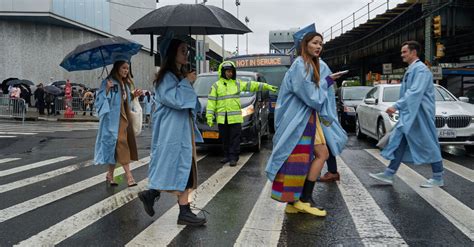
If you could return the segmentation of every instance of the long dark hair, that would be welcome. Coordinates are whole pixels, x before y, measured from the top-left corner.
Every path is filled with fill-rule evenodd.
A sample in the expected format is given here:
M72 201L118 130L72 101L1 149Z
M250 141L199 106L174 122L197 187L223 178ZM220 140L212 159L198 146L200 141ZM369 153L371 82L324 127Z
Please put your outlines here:
M314 82L315 82L317 86L319 86L320 74L320 70L319 57L312 57L307 51L308 44L313 38L317 36L321 37L321 40L323 40L323 36L320 34L316 32L311 32L304 36L303 40L301 41L300 50L298 50L298 55L302 56L306 66L306 72L309 73L309 70L310 66L312 67L314 72L313 76Z
M159 71L156 75L156 77L154 82L157 87L163 79L165 75L167 72L171 72L176 76L179 78L182 78L186 76L187 72L185 66L182 66L180 70L178 68L176 64L176 58L179 46L183 43L185 43L184 41L177 39L172 39L164 57L163 59L162 57L162 63Z
M125 61L121 60L123 61L116 61L113 65L113 67L110 73L107 77L108 78L112 78L118 81L118 82L122 82L123 80L123 83L128 85L130 89L130 87L133 83L132 78L130 72L131 71L129 67L129 72L126 77L124 81L123 77L122 79L119 73L120 67L124 64L129 62Z

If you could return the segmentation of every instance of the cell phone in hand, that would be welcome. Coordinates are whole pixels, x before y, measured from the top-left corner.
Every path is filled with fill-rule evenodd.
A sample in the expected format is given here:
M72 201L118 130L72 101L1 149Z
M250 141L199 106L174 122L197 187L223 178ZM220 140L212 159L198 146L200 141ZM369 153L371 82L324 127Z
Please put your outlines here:
M345 71L340 71L332 74L331 76L341 76L348 73L350 71L348 70L343 70Z

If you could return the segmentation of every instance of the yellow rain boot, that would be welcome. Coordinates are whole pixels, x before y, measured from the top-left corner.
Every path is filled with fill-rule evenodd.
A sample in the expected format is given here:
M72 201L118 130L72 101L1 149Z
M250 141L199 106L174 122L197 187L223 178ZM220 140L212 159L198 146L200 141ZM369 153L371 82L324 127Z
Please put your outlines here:
M302 212L311 214L317 216L323 217L327 215L327 213L325 210L316 208L317 207L312 207L310 203L308 202L296 201L293 205L294 208Z
M300 211L294 207L295 206L291 204L289 203L288 203L285 209L285 213L292 214L297 213Z

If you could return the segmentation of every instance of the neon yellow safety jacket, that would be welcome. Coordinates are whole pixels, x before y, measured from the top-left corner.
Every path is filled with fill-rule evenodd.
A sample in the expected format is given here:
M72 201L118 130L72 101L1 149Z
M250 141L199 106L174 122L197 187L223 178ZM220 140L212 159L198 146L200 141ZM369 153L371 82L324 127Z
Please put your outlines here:
M277 87L265 83L253 81L243 81L236 78L235 64L230 61L225 61L219 65L218 72L219 80L212 85L208 98L206 116L208 124L211 126L213 125L214 116L217 115L217 123L224 124L226 115L227 115L227 124L243 123L243 119L240 100L240 92L245 91L255 92L269 90L275 92L277 91ZM225 79L225 71L222 69L225 64L226 68L231 64L233 71L233 79Z

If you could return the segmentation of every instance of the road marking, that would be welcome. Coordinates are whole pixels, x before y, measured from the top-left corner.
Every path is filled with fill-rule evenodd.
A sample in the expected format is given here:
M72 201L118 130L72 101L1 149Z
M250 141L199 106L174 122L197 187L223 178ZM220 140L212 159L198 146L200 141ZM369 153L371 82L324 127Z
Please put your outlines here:
M75 156L63 156L59 157L34 163L27 165L25 165L18 167L6 170L0 171L0 177L2 177L13 174L25 171L31 169L37 168L52 164L58 162L60 162L75 158L77 157Z
M3 158L5 159L0 159L0 164L9 162L13 161L20 160L20 158Z
M451 161L444 159L443 160L443 167L458 175L470 181L470 182L474 182L474 170L470 169Z
M16 136L0 136L0 138L14 138L18 136Z
M18 188L36 183L45 180L61 175L67 173L77 170L81 168L89 166L94 164L92 160L73 165L58 169L31 177L16 181L11 183L0 185L0 193L2 193L13 190Z
M272 182L267 181L255 205L235 243L234 246L277 246L278 244L282 227L285 213L284 211L286 204L277 202L271 198L271 194Z
M107 173L102 173L100 174L85 180L82 180L76 183L52 192L39 196L29 200L22 203L17 204L7 208L0 210L0 223L25 213L36 209L40 207L48 204L78 192L96 185L105 181L105 177ZM133 170L145 165L149 163L150 157L148 156L130 164L131 165L130 169ZM118 167L120 168L115 169L114 176L120 175L124 173L123 167Z
M371 196L349 167L345 163L340 157L336 157L338 166L338 171L343 179L337 184L346 205L361 239L362 243L366 246L371 246L384 245L388 243L395 246L406 246L407 244Z
M148 179L144 179L138 183L138 186L126 189L119 192L75 214L60 222L37 234L19 243L18 246L35 246L39 245L43 246L56 245L107 215L131 201L138 197L138 192L139 192L147 188ZM197 162L203 159L206 155L197 158Z
M24 132L0 132L0 135L35 135L38 133Z
M167 246L185 227L176 223L179 212L179 206L175 205L149 226L129 242L125 246L148 246L151 244L154 246ZM211 199L223 188L251 157L253 153L241 155L237 165L238 166L232 167L226 165L221 168L197 188L190 196L192 199L194 194L199 195L194 202L198 208L204 208Z
M426 181L426 178L416 172L407 166L400 166L397 175L400 178L419 195L439 212L443 215L472 241L474 241L474 211L459 201L441 188L437 187L433 188L420 188L420 184ZM364 150L376 158L386 166L390 163L380 155L378 149L368 149Z

